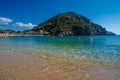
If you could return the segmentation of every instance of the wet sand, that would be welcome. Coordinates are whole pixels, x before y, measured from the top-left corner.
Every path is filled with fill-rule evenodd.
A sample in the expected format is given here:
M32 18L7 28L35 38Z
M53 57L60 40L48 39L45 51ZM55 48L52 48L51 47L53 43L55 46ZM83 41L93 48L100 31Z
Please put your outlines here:
M0 80L120 80L120 69L111 68L111 67L93 65L84 63L81 63L74 60L70 60L65 58L57 57L50 57L43 55L39 56L35 54L28 54L16 52L13 53L13 52L6 50L0 50Z

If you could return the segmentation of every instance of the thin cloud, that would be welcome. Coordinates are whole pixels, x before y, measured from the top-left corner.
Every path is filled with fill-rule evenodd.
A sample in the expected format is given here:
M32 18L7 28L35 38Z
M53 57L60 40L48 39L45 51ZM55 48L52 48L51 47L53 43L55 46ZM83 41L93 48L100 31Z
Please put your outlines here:
M7 24L13 21L12 19L3 17L0 17L0 24Z
M32 28L36 26L35 24L29 23L26 24L22 22L17 22L13 25L15 26L22 27L26 27L31 29Z

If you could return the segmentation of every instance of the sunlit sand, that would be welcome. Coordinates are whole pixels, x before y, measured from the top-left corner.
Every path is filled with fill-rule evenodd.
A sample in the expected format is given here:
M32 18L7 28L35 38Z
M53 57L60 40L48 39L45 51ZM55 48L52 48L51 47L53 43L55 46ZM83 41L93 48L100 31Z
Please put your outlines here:
M55 57L43 55L30 54L20 53L14 53L10 51L6 50L0 50L0 80L119 80L120 78L120 69L116 69L111 67L104 66L100 66L89 64L77 62L78 61L67 59L68 58Z

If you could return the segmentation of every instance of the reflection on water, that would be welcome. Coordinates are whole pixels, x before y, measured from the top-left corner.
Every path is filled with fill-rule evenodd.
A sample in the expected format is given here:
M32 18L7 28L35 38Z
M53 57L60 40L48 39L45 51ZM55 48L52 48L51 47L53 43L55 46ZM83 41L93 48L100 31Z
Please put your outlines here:
M41 36L23 36L19 37L16 36L12 37L8 37L4 39L2 38L0 38L0 48L6 47L7 48L12 49L10 48L21 50L30 51L28 50L35 52L39 52L37 53L43 52L47 54L53 54L64 55L64 56L76 58L82 60L84 59L85 60L99 62L106 64L112 64L118 66L120 66L120 40L120 36L91 36L93 37L87 36L67 36L61 37L56 36L52 38Z

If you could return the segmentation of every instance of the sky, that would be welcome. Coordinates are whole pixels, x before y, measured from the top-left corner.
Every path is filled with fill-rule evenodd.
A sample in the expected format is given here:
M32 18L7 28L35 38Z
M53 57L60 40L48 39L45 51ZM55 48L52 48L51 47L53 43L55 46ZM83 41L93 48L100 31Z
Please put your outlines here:
M107 29L109 31L111 31L117 34L120 34L120 0L0 0L0 29L10 29L18 31L20 30L21 31L28 29L30 29L37 25L41 23L58 14L59 13L71 12L75 12L76 13L84 16L91 20L91 21L100 25Z

